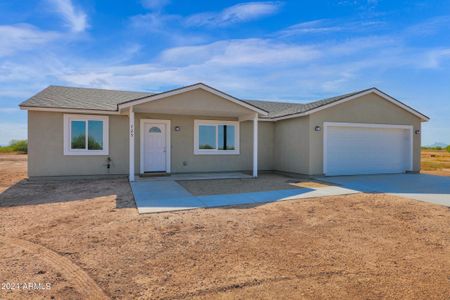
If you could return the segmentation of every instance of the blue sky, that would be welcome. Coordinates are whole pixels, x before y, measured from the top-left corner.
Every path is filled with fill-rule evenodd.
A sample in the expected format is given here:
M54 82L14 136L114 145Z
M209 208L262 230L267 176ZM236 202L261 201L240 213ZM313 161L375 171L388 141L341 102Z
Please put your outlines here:
M52 0L18 1L0 0L0 144L6 144L10 139L26 137L26 113L18 110L18 104L50 84L148 91L160 91L201 81L241 98L308 101L375 86L430 116L432 120L423 127L423 145L439 142L450 143L450 1L392 1L372 0L302 1L269 1L255 2L221 1L134 0L124 1Z

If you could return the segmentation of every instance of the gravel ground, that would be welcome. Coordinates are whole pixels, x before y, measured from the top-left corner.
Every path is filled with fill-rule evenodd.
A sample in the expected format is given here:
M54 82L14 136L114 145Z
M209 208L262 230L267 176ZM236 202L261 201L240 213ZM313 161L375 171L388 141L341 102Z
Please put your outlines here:
M100 298L102 294L115 299L172 299L189 298L212 299L260 298L309 299L327 298L364 299L448 299L450 294L450 210L444 207L386 195L361 194L274 203L257 206L192 210L183 212L142 215L137 213L128 183L124 179L59 182L26 182L17 177L12 186L0 195L0 278L2 282L26 282L51 283L51 290L0 290L0 298L13 299L43 298L78 299L89 293ZM2 170L12 176L24 172L25 162ZM8 176L3 175L1 185L11 184Z

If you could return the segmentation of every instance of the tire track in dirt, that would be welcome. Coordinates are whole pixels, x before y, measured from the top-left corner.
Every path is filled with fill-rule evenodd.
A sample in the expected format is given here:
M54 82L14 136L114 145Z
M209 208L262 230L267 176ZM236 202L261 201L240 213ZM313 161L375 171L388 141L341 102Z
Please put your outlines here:
M275 283L285 281L290 281L300 279L315 277L325 277L338 276L343 274L343 271L331 271L327 272L321 272L301 275L285 276L279 276L271 278L261 279L255 279L248 281L241 282L227 285L214 287L211 288L201 289L191 292L175 295L177 296L163 297L161 299L168 300L172 300L189 298L196 297L206 296L212 294L227 292L232 290L243 289L251 287L259 286L270 283Z
M206 296L210 294L214 294L223 292L227 292L232 290L258 286L269 283L273 283L283 281L296 279L292 277L280 276L282 277L278 277L263 279L256 279L248 281L221 286L213 287L204 289L200 289L195 291L189 292L168 297L161 297L165 300L170 300L183 299L202 296Z
M91 277L84 271L70 260L43 246L32 242L20 239L5 237L0 237L0 243L11 245L18 247L29 253L37 254L40 258L60 272L63 277L73 284L75 289L82 295L84 299L110 299Z

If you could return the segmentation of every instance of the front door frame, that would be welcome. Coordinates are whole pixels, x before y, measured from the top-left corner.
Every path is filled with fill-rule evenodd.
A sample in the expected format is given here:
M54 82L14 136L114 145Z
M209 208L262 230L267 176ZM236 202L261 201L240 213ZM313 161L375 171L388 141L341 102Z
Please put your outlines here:
M166 172L169 173L171 172L171 138L170 140L171 133L170 135L171 129L171 121L169 120L151 119L141 119L140 122L140 174L144 174L144 160L145 156L144 147L144 125L147 123L154 123L165 124L166 126Z

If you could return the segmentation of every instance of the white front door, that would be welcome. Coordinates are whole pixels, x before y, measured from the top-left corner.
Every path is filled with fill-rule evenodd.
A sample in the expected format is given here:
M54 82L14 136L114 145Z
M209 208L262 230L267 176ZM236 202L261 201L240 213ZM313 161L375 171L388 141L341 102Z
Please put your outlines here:
M160 123L145 123L143 127L144 133L143 132L144 142L143 148L144 154L143 152L144 165L143 163L144 172L166 172L166 153L167 149L166 132L166 124Z

